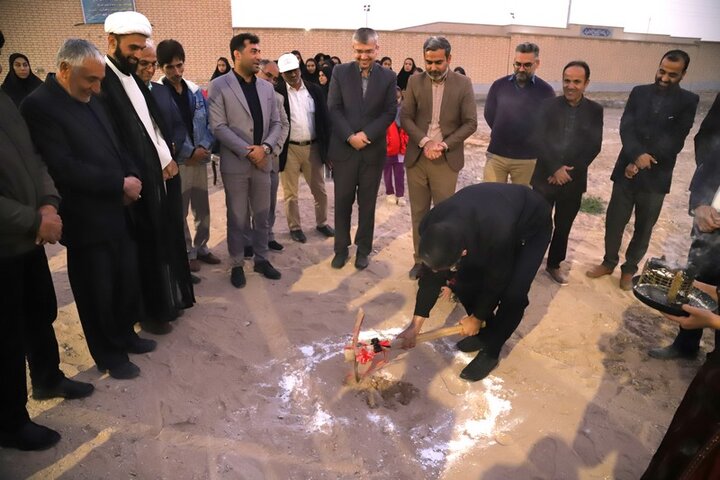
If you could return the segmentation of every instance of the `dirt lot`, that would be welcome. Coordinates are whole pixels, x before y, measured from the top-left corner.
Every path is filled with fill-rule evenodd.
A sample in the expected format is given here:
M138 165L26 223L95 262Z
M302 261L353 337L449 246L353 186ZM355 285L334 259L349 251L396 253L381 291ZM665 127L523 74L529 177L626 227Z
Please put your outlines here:
M142 369L141 378L122 382L98 374L88 353L67 279L64 248L48 248L60 309L55 326L61 349L62 369L70 376L96 384L96 392L86 400L27 402L34 420L60 430L64 440L50 451L34 453L0 450L0 479L36 478L93 479L419 479L636 479L645 468L700 361L663 362L647 358L646 349L671 342L676 328L617 287L618 275L593 281L584 276L585 268L601 260L604 217L580 213L571 236L568 261L571 285L559 287L541 270L537 276L523 322L504 349L500 365L487 380L469 385L456 376L471 357L454 349L455 338L419 346L374 379L375 392L342 385L349 368L343 363L342 346L348 341L356 311L362 306L367 315L364 326L389 337L398 332L412 316L416 284L406 277L413 260L409 208L386 203L382 187L377 209L375 250L368 270L331 269L332 243L314 232L311 194L303 182L300 203L309 243L303 245L290 241L281 202L276 225L277 238L287 248L270 259L284 277L272 282L250 272L246 289L236 290L230 284L226 245L224 195L220 185L211 189L212 222L211 247L224 261L217 267L204 266L196 292L198 303L176 322L173 333L158 339L157 351L132 358ZM687 187L695 166L691 139L679 158L672 191L667 199L648 254L683 261L688 247ZM611 188L609 175L620 148L618 129L624 95L595 95L606 104L603 151L590 169L589 193L608 201ZM480 182L489 131L483 120L469 144L460 186ZM462 315L451 303L437 306L426 328L455 323ZM696 131L714 96L705 95L691 137ZM702 348L713 348L708 333Z

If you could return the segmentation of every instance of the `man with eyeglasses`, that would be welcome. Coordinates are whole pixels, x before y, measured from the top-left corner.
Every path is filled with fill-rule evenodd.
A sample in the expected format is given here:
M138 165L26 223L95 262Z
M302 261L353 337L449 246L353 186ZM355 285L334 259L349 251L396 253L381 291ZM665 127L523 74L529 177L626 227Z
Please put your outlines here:
M335 223L336 233L334 247L335 255L331 263L332 268L341 269L348 260L349 254L352 208L356 198L358 203L358 226L354 242L357 246L355 268L362 270L369 266L368 256L372 251L376 201L386 157L386 130L395 119L397 111L396 87L396 75L391 70L383 68L375 63L379 47L377 32L369 28L359 28L352 36L352 48L355 61L339 65L334 68L328 95L328 105L332 129L328 154L333 164L335 197Z
M286 113L283 108L284 98L280 93L275 92L275 97L277 106L280 116L281 132L278 138L278 143L273 147L273 151L271 155L271 163L272 167L270 173L271 184L270 189L270 207L268 215L268 246L269 250L278 252L284 249L283 245L276 241L274 233L274 226L276 217L277 195L279 184L280 161L279 156L284 149L285 143L289 130L289 121ZM276 86L279 79L279 72L277 64L273 60L264 59L260 61L259 70L256 74L257 78L265 79ZM252 236L254 217L250 211L249 217L250 219L245 229L245 257L253 257Z
M328 163L327 149L329 138L329 124L327 107L322 89L315 83L302 81L299 62L293 53L286 53L279 58L279 70L284 81L279 83L275 89L284 97L283 109L290 120L290 131L285 143L285 147L280 156L280 166L287 220L291 238L296 242L305 243L307 239L302 229L298 204L299 176L303 175L314 199L315 209L316 231L326 238L334 237L335 232L327 223L327 199L323 171L323 165Z
M208 244L210 229L210 212L208 190L208 174L207 167L210 160L210 150L214 141L209 125L209 115L206 101L199 87L192 82L184 78L185 54L183 46L175 40L162 40L157 47L158 63L164 74L160 81L168 91L182 118L183 141L175 145L175 154L179 167L182 189L182 206L185 241L190 270L196 272L201 269L201 262L212 265L220 264L220 259L209 250ZM187 224L187 217L191 206L195 225L195 235L193 239Z
M491 129L491 139L487 150L483 181L507 183L508 177L513 184L529 185L536 163L537 151L532 139L537 111L542 101L555 96L553 88L535 74L540 62L539 57L539 47L533 43L522 43L516 47L513 65L514 71L513 75L501 77L493 83L488 93L484 109L484 116Z
M549 243L552 227L549 204L538 193L524 186L493 183L482 183L464 188L429 211L420 224L419 257L423 264L412 322L398 337L403 339L403 348L413 348L423 325L439 297L448 298L453 294L466 310L467 316L460 320L465 338L457 343L458 350L479 353L462 371L459 377L472 382L483 379L497 366L502 347L518 326L529 303L528 293Z

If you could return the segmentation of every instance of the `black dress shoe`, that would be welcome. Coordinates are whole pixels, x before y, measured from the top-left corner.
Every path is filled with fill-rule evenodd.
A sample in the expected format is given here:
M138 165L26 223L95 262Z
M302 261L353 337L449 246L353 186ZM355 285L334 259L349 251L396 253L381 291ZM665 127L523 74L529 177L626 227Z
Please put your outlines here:
M202 255L198 254L197 259L207 264L209 264L214 265L222 263L220 259L210 252L206 254Z
M244 272L243 267L233 267L231 271L231 284L236 288L243 288L246 284L246 280Z
M488 376L493 369L498 365L500 359L488 355L481 351L460 373L460 378L473 382L481 380Z
M677 359L695 359L698 354L698 350L691 352L684 352L679 349L674 345L670 345L665 347L650 349L647 354L652 358L664 360Z
M244 249L244 257L247 258L252 258L254 255L254 250L252 246L245 246Z
M94 387L92 384L73 380L64 377L57 385L51 387L33 386L33 391L32 395L35 400L43 400L53 398L77 399L86 397L92 394Z
M12 432L0 432L0 446L4 448L12 448L27 451L36 451L48 449L58 443L61 438L59 433L47 427L28 421L18 429Z
M168 322L144 321L140 322L140 326L143 331L149 333L156 335L162 335L169 334L172 330L172 325Z
M138 377L140 373L140 368L136 365L129 361L112 368L108 368L98 365L97 367L99 371L103 373L107 372L112 378L119 379L132 379Z
M362 270L366 269L369 265L369 260L367 255L359 254L357 254L356 257L355 263L355 267L360 270Z
M291 230L290 233L290 237L295 241L301 243L306 243L307 239L303 231L298 229L296 230Z
M281 251L284 249L283 245L279 244L276 240L272 240L268 242L268 247L270 250L277 251Z
M334 257L331 262L331 267L335 269L341 269L346 263L348 259L349 255L347 251L346 251L342 253L336 253Z
M468 336L457 342L456 345L460 351L468 353L472 352L485 351L487 346L477 335L471 335L473 336Z
M142 354L154 351L157 346L157 341L150 339L145 339L140 337L135 334L130 337L127 342L126 348L128 353L137 354Z
M269 261L263 261L255 263L254 267L254 271L261 274L268 279L277 280L281 278L281 273L272 266Z
M190 275L191 283L194 285L201 283L201 278L191 273Z
M316 230L326 237L330 238L335 236L335 232L333 228L326 224L322 226L316 227Z

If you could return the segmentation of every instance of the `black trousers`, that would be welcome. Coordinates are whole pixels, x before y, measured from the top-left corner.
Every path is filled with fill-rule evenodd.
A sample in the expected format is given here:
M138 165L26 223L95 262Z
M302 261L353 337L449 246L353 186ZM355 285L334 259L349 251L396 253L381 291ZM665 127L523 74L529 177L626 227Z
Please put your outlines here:
M52 325L57 313L56 297L44 247L37 247L30 252L19 256L0 259L0 304L3 310L0 320L0 431L11 431L30 420L26 409L27 393L25 362L27 356L32 384L36 387L53 387L65 377L59 368L59 358L58 345Z
M720 230L706 234L694 228L691 234L692 241L688 256L688 264L694 265L697 269L697 279L702 282L720 287ZM697 351L703 334L703 329L694 329L690 330L679 327L678 334L673 343L676 348L685 353L693 353ZM720 345L720 330L715 330L715 349Z
M335 226L336 233L334 243L334 253L345 253L351 243L350 236L352 208L356 198L358 203L358 226L355 237L355 242L358 254L367 255L371 254L373 241L376 201L384 166L384 155L379 163L369 163L360 159L358 155L334 164Z
M68 247L67 254L68 274L79 315L90 353L99 367L111 369L128 361L126 346L130 337L134 335L133 325L141 318L142 311L137 266L136 246L133 240L126 236L111 242L79 247Z
M539 191L554 210L553 219L554 227L547 258L547 268L559 268L561 262L565 260L566 256L569 236L573 223L581 206L582 196L583 192L559 195L555 192Z
M605 255L603 261L603 265L611 269L615 268L619 262L619 254L624 230L627 225L634 210L635 215L634 232L625 254L625 262L621 267L622 273L634 274L638 269L638 265L646 253L648 248L652 230L660 214L664 200L666 194L636 191L614 182L606 217L605 242Z
M478 336L486 346L485 351L489 356L498 357L503 346L519 325L523 317L525 309L529 304L528 293L548 247L552 228L549 224L547 227L524 240L522 245L518 247L515 261L509 282L502 294L494 316L486 320L486 327L480 330ZM456 295L465 308L469 315L474 311L474 302L477 295L477 286L458 284L453 290Z

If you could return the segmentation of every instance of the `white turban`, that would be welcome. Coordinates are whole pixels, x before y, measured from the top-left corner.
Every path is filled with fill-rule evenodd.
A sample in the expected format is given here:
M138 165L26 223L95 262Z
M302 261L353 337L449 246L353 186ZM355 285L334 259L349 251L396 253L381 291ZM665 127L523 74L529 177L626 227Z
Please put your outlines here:
M104 25L105 32L111 34L123 35L130 34L139 34L148 37L152 37L152 28L148 19L141 13L133 11L128 11L124 12L117 12L109 15L106 19Z

